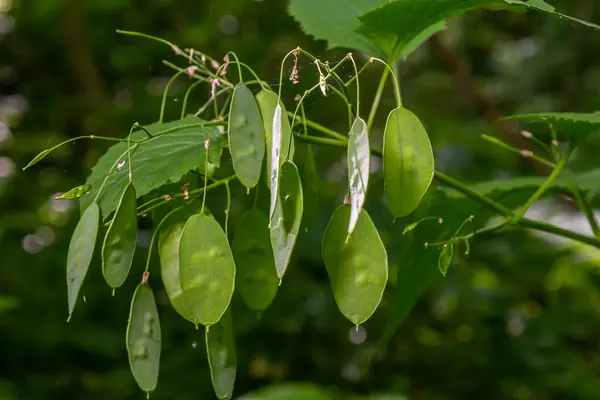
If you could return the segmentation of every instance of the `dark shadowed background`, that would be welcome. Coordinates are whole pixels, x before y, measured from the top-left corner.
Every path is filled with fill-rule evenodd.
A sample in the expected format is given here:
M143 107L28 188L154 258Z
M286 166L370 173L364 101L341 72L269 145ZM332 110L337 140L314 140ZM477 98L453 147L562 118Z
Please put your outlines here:
M231 49L266 81L276 86L282 57L298 45L324 60L340 60L347 50L326 51L325 45L303 34L281 0L172 0L36 1L0 0L0 399L139 399L143 397L130 373L124 344L129 303L137 278L131 278L112 298L95 259L72 321L67 325L65 265L68 244L79 215L77 203L54 200L54 196L82 183L108 144L83 140L64 147L25 173L21 168L40 151L68 138L86 134L125 137L132 122L149 123L157 120L163 88L173 71L161 63L164 58L185 65L168 47L152 41L116 35L115 29L139 31L162 37L183 47L194 47L218 59ZM367 361L391 311L395 271L402 259L404 224L391 225L391 216L381 202L381 189L370 190L367 206L390 253L390 284L379 311L357 332L338 312L320 256L320 241L331 212L342 201L346 185L344 152L318 148L321 204L317 222L302 236L289 271L273 305L258 319L235 297L238 361L237 396L273 384L310 383L332 391L331 399L388 392L411 399L600 399L600 251L520 230L475 239L470 257L457 256L447 278L439 277L404 322L379 361L367 367ZM470 183L505 176L546 175L548 171L483 141L480 134L494 135L523 149L531 145L518 135L518 127L494 123L499 116L520 112L600 110L600 33L544 14L477 11L450 23L450 29L432 39L399 66L404 103L420 117L430 134L438 169ZM163 337L162 363L156 399L213 399L202 333L174 313L163 291L157 292ZM590 229L568 199L558 197L538 204L529 215L586 232ZM308 117L334 129L345 130L347 108L338 99L313 96L307 104ZM567 14L599 23L600 7L596 0L551 0L552 4ZM573 170L597 168L600 141L591 137L573 156ZM293 104L293 96L315 83L314 66L302 58L298 88L285 81L285 104ZM365 110L374 95L381 67L374 64L360 79ZM167 102L167 118L177 117L188 81L178 79ZM375 145L380 144L386 113L395 105L390 85L371 136ZM142 228L133 273L140 275L150 239L149 221ZM474 203L462 202L460 212L464 216L481 212ZM199 106L209 91L205 87L193 101ZM158 272L151 277L155 289L161 286ZM350 66L340 73L347 79L353 75ZM240 218L234 201L231 220ZM156 253L150 272L159 270ZM372 179L381 186L381 174Z

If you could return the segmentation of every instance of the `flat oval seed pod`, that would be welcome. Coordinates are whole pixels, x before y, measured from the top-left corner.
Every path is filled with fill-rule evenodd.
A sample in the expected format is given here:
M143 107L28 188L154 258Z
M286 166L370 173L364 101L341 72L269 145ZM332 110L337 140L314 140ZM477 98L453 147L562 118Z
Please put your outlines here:
M229 147L232 157L234 171L242 184L248 188L255 187L259 180L265 151L265 136L262 118L260 111L254 96L244 83L238 83L234 88L229 117L228 131Z
M273 122L278 102L281 108L281 114L284 118L280 118L281 128L281 145L280 147L281 151L279 161L280 166L287 158L292 159L294 147L294 143L292 141L290 154L287 153L290 146L290 140L292 140L292 132L285 108L279 101L277 94L270 90L261 90L256 96L263 122L265 136L267 165L266 172L270 173L272 162L272 152ZM270 189L271 182L267 178L267 184Z
M79 292L88 270L93 254L95 246L99 224L100 212L97 203L92 203L83 213L73 233L68 250L67 263L68 309L69 307L69 320L73 312L78 296Z
M281 176L276 204L270 228L270 236L276 266L277 276L282 279L288 266L300 227L303 213L303 197L302 186L298 170L294 163L288 160L281 167Z
M182 290L187 299L195 323L200 323L206 326L210 326L218 322L228 307L233 293L235 281L235 265L232 253L225 233L214 217L201 214L196 214L189 218L184 227L180 242L179 251L180 277Z
M275 263L270 238L268 224L268 215L253 207L244 214L236 228L232 245L232 250L236 265L236 286L244 301L250 309L259 312L263 311L270 305L276 294L278 287L279 279L276 273Z
M161 267L161 275L166 292L171 304L177 313L190 322L194 322L193 316L187 303L187 299L183 292L181 285L179 266L179 245L185 222L180 221L162 228L159 234L158 249Z
M231 312L229 309L218 323L206 330L205 338L208 358L211 374L212 384L218 399L231 399L234 387L236 375L236 353L235 334Z
M365 210L361 211L354 233L346 242L347 228L351 213L351 206L345 205L339 207L334 213L325 232L322 247L323 257L337 305L344 316L358 326L370 318L380 303L388 278L387 254L376 228Z
M369 178L370 164L370 149L366 123L361 118L357 117L353 124L349 133L348 144L348 175L350 194L351 213L348 228L348 237L352 234L354 230L365 201Z
M137 202L135 190L132 183L129 183L125 189L115 212L113 220L106 234L102 250L102 271L106 281L113 289L121 286L125 281L129 273L132 263L136 245L137 229Z
M132 299L126 337L127 349L130 367L132 373L139 387L148 394L156 388L159 372L161 349L161 332L159 318L153 293L150 287L144 283L138 285Z
M434 157L428 136L420 120L410 110L400 107L390 113L387 120L384 135L383 157L384 179L385 194L388 208L395 217L405 217L414 211L421 201L432 181L434 173Z
M87 184L85 184L76 187L59 196L55 197L55 199L76 199L81 197L88 193L91 189L91 185Z
M271 158L269 178L268 182L271 191L269 219L271 224L276 205L279 188L278 188L280 176L281 128L282 110L280 105L278 104L275 109L273 120L273 125L272 132L273 134L271 146Z

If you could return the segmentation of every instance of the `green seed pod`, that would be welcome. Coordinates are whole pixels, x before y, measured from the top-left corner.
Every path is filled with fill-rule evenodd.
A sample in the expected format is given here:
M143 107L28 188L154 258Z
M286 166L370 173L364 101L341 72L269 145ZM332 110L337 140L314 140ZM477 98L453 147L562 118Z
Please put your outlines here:
M348 150L348 177L349 183L351 212L348 229L348 237L352 234L354 230L365 201L369 178L370 164L370 149L366 123L361 118L357 117L353 124L349 133Z
M206 326L210 326L218 322L228 307L234 290L235 280L235 265L227 237L225 233L214 217L201 214L196 214L189 218L184 227L179 246L179 258L181 286L191 312L194 323L200 323Z
M233 168L241 183L248 188L255 187L259 180L265 151L265 136L262 118L256 99L246 85L242 83L238 83L234 88L228 127L229 147L233 162Z
M165 289L171 304L177 313L190 322L194 322L193 316L187 304L187 299L183 292L181 286L179 262L179 245L185 222L179 221L162 228L159 234L158 250L161 267L161 275Z
M405 217L414 211L420 203L432 181L434 173L434 158L429 138L420 120L410 110L400 107L392 111L388 117L384 134L383 161L385 194L388 208L395 217Z
M303 197L302 186L299 175L298 169L292 161L286 161L281 168L281 178L273 216L270 228L270 235L277 273L277 276L282 279L288 266L300 227L303 213Z
M352 236L347 240L347 229L351 213L351 207L343 204L334 213L324 235L322 250L324 262L330 279L334 297L342 314L357 326L363 323L371 317L380 303L388 278L387 254L376 228L365 210L361 210L355 230Z
M276 273L275 263L269 234L267 214L253 207L243 215L235 231L232 249L236 265L236 286L244 301L250 309L260 312L265 310L271 303L277 292L279 280Z
M206 330L205 337L207 353L211 374L212 384L218 399L231 399L234 387L236 375L236 353L235 334L231 312L229 309L218 323Z
M126 342L130 366L131 371L139 387L149 395L156 388L159 372L161 349L161 332L159 318L153 293L150 287L146 283L142 283L137 286L132 299L126 337Z
M68 297L69 319L70 319L77 301L78 295L88 270L94 251L99 225L100 212L97 203L92 203L83 213L74 231L70 242L67 259L67 275Z
M125 281L129 273L133 260L136 245L137 229L137 202L135 190L132 183L129 183L125 189L115 212L113 220L106 234L102 250L102 270L105 280L113 289L121 286Z

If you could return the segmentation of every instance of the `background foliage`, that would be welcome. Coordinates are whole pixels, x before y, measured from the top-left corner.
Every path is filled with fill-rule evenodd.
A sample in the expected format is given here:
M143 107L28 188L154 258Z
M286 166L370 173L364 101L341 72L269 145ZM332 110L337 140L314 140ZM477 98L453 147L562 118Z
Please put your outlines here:
M163 88L171 72L160 60L173 57L169 49L156 43L115 35L116 28L141 31L161 36L184 47L192 46L218 58L231 49L273 85L277 85L280 59L297 45L326 60L340 60L347 52L342 49L326 51L326 45L304 35L281 1L115 1L93 2L39 0L33 7L20 1L0 0L0 355L0 397L7 399L127 399L142 396L129 372L124 344L129 301L137 280L131 279L112 298L100 275L99 258L93 262L81 302L72 322L67 325L64 267L69 238L79 215L76 202L55 201L54 195L82 183L108 144L88 141L74 142L44 160L37 169L19 171L36 153L66 138L87 134L124 137L133 122L150 123L156 120ZM379 310L357 335L336 308L321 258L320 244L327 221L343 198L347 183L343 150L317 148L321 206L316 212L317 227L301 235L293 260L273 305L258 319L235 298L238 359L237 396L273 384L308 382L330 391L325 398L388 392L414 399L595 399L600 391L598 330L600 306L598 267L600 256L596 250L521 231L477 238L468 257L456 257L446 279L438 278L393 337L383 358L368 368L367 361L392 310L394 276L408 239L400 234L406 224L393 225L376 188L369 191L366 207L381 232L390 257L390 284ZM540 13L472 12L448 24L450 28L427 43L399 66L404 103L420 117L430 134L438 169L471 183L504 176L546 175L546 170L481 140L480 134L496 135L520 148L529 148L514 122L496 123L500 115L544 111L594 111L600 109L600 37L598 33ZM163 332L163 354L157 399L213 396L201 331L195 331L171 309L164 293L157 292ZM568 199L559 196L536 207L529 215L587 232L587 224ZM340 130L346 129L346 108L342 102L316 98L306 107L309 118ZM565 13L594 22L600 21L600 9L594 0L556 0L551 3ZM571 165L576 171L596 168L600 142L592 137L579 147ZM437 208L444 219L473 214L484 217L478 204L449 200ZM306 63L300 66L300 86L284 89L286 103L315 81L314 68ZM395 105L390 85L375 123L372 141L379 146L386 113ZM362 98L366 105L374 94L381 67L373 67L361 77ZM178 117L185 86L180 79L169 97L166 120ZM141 273L150 230L140 232L134 275ZM237 185L231 211L232 224L239 220L245 190ZM430 240L441 227L428 222L413 240ZM224 209L224 191L215 190L208 199L214 209ZM304 387L300 398L316 398L317 386ZM151 266L153 287L160 287L157 265ZM372 187L381 186L381 175L374 174ZM342 71L348 79L353 73L350 66ZM437 262L435 257L413 263Z

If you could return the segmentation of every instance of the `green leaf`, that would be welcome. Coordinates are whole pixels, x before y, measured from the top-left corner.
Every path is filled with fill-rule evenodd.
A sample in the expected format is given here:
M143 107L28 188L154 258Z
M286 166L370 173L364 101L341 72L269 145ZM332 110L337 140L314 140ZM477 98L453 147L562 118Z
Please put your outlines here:
M371 317L380 303L388 280L388 273L387 254L376 227L365 210L361 211L353 236L347 239L347 229L351 214L351 206L344 205L337 208L332 217L325 232L322 246L323 258L331 284L335 300L342 314L357 326L363 323Z
M518 0L504 0L510 4L523 5L531 9L548 13L559 17L565 19L581 24L594 29L600 29L599 25L595 24L557 12L556 12L554 7L542 0L530 0L526 1Z
M438 268L442 275L446 276L448 270L453 258L454 252L454 244L450 244L443 247L440 253L438 261Z
M429 232L420 230L402 237L403 242L407 247L407 253L401 258L398 266L394 291L394 297L391 307L391 314L388 319L384 329L383 335L379 341L379 352L383 351L402 323L408 316L414 306L434 279L438 276L438 272L436 259L437 253L431 249L427 249L423 246L424 242L430 238L428 236Z
M385 58L385 53L372 40L354 31L359 25L358 17L375 8L387 2L387 0L330 0L326 1L318 0L291 0L289 7L289 12L300 24L305 33L313 36L317 39L327 41L328 49L339 47L356 49L370 55Z
M277 292L279 280L276 270L268 225L268 215L253 207L243 215L235 231L232 249L236 265L236 287L243 299L250 309L259 312L264 311L271 303Z
M57 199L63 200L70 199L76 199L81 197L88 193L91 189L91 185L87 184L84 184L71 189L65 193L54 198Z
M319 175L312 145L305 143L299 143L296 149L298 162L298 167L302 183L303 196L304 204L303 219L305 226L311 224L317 220L319 213Z
M158 313L153 293L150 287L146 283L141 283L137 287L132 300L126 336L127 349L131 372L140 388L148 394L156 388L159 372L161 348L161 331Z
M300 227L303 213L303 192L298 169L292 161L286 161L281 167L281 176L275 208L270 228L270 237L276 266L277 276L282 279L288 266Z
M446 21L439 21L432 25L427 28L416 36L411 40L404 46L400 48L397 55L392 53L392 58L393 60L406 58L431 37L435 34L447 29Z
M68 297L69 320L72 314L82 285L89 268L90 263L93 256L99 225L99 208L97 203L92 203L83 213L73 233L69 246L67 258L67 274Z
M405 108L399 107L391 112L388 117L384 133L383 161L385 194L388 208L395 217L407 216L417 208L430 185L434 174L434 158L428 135L418 117Z
M229 149L232 156L233 168L241 183L248 188L255 187L259 180L265 151L265 136L263 124L260 111L254 96L244 83L238 83L234 88L229 117L228 131L229 145Z
M394 0L386 3L359 17L360 25L354 31L374 40L380 42L384 40L386 44L384 47L388 55L400 54L405 47L418 36L423 35L426 30L435 30L433 26L441 21L460 16L469 11L477 8L494 6L502 2L499 0ZM593 28L600 29L597 25L583 21L555 12L551 6L540 0L526 2L517 0L505 0L508 4L525 6L531 9L548 13L580 23Z
M208 358L211 374L211 379L215 393L219 399L231 399L234 387L236 375L236 352L235 335L232 316L229 309L223 316L218 323L206 329L205 338Z
M193 316L194 323L200 323L206 326L210 326L218 322L228 307L233 293L235 281L235 265L227 237L225 233L214 217L201 214L196 214L189 218L184 227L179 246L179 258L181 287L185 296L189 299L187 303Z
M535 123L540 123L548 125L553 125L560 137L565 138L576 144L585 139L589 135L600 131L600 112L592 113L545 113L523 114L509 116L502 118L508 120L520 120Z
M142 144L133 151L131 157L132 164L133 182L137 196L142 196L168 182L177 182L187 172L195 169L204 170L205 151L204 140L210 140L208 162L219 166L221 149L222 137L216 127L199 127L204 121L196 117L190 116L180 120L162 124L153 124L145 127L154 137ZM110 148L99 160L85 183L92 185L92 190L88 194L81 198L81 207L86 207L93 201L107 174L109 175L98 201L104 220L116 207L123 191L129 182L128 166L125 164L120 171L114 172L110 170L116 160L127 161L127 142L120 142ZM148 137L143 131L137 131L132 135L132 140L142 140Z
M292 161L285 161L281 167L281 180L279 183L279 191L277 196L273 218L269 227L273 252L275 259L275 267L277 271L277 276L282 280L292 255L302 220L302 214L304 210L304 202L302 190L302 182L300 182L300 175L296 166Z
M129 273L132 264L136 246L137 230L137 200L135 190L131 182L125 189L118 205L112 222L106 234L102 250L102 270L104 278L111 288L117 288L123 285Z
M351 210L348 228L348 236L352 235L357 223L364 204L369 181L370 161L370 152L369 141L366 122L358 116L352 126L349 133L347 163L348 161L348 174Z
M278 95L272 91L268 90L262 90L255 96L260 110L263 122L265 136L267 168L265 170L268 176L267 183L268 187L271 187L270 175L272 166L272 153L273 149L272 145L275 111L278 104L281 108L281 116L288 116L285 108L279 100ZM280 118L280 123L276 125L280 130L281 144L278 150L280 152L279 159L279 166L288 158L292 159L294 144L292 138L292 132L288 117Z

